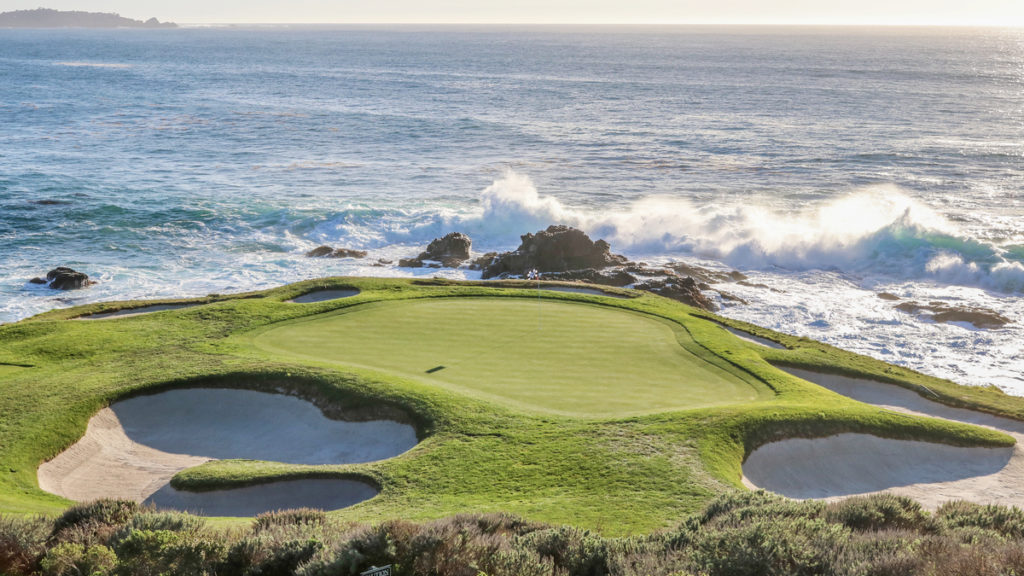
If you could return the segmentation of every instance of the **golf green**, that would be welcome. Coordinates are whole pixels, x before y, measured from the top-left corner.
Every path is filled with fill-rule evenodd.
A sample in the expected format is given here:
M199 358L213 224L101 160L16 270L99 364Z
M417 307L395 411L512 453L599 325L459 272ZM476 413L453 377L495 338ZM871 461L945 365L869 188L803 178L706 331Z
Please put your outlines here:
M334 363L385 371L519 408L581 416L621 416L751 401L769 395L768 388L730 372L724 363L696 345L682 326L656 317L612 307L539 299L501 298L436 298L374 303L278 325L256 335L254 345L275 356Z

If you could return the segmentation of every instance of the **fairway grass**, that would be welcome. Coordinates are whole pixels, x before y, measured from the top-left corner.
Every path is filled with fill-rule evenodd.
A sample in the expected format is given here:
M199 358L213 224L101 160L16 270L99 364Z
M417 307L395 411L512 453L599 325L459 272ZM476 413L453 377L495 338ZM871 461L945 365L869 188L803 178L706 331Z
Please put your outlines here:
M680 342L693 346L692 338L678 325L662 319L617 308L537 299L503 298L445 298L364 304L337 314L284 324L261 333L253 341L259 348L278 356L379 369L523 409L583 416L623 416L752 401L770 395L770 390L749 376L745 379L687 351Z
M329 417L351 421L392 420L413 425L418 443L405 453L380 461L343 464L298 464L253 460L218 460L178 472L170 483L177 491L225 490L299 479L350 479L379 487L379 495L330 514L339 521L427 520L468 512L507 512L537 521L578 526L611 535L635 534L670 527L720 494L740 490L744 458L759 446L785 438L813 438L850 433L959 446L1012 447L1014 439L997 431L962 423L900 414L853 400L779 370L778 365L872 379L913 391L924 390L943 403L1024 420L1024 400L992 389L964 387L805 339L722 318L655 295L615 290L633 298L537 289L537 284L511 281L465 282L431 279L324 278L258 292L193 300L196 306L91 322L71 320L85 315L170 302L101 303L53 311L0 328L0 363L26 365L0 368L0 513L57 514L72 502L38 489L37 468L81 440L91 418L108 405L127 398L179 388L235 388L287 394L311 401ZM350 298L300 304L287 300L323 289L352 291ZM773 349L736 338L723 325L781 343L786 349ZM180 425L184 433L207 434L183 418ZM252 413L254 427L280 416Z

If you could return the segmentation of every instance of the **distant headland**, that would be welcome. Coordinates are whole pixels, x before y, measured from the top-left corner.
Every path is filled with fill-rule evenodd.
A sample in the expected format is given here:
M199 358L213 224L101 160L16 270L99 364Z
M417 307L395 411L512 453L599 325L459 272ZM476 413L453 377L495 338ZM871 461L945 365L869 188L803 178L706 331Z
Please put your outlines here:
M163 23L154 18L144 21L126 18L114 13L99 13L79 11L60 11L51 9L39 8L32 10L21 10L0 13L0 28L60 28L69 27L92 28L176 28L177 24L169 22Z

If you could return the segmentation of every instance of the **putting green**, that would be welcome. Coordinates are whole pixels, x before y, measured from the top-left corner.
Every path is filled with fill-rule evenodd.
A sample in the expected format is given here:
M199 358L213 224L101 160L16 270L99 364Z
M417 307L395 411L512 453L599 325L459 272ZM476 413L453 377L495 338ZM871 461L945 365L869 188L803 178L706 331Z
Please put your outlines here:
M343 311L282 324L254 336L256 347L278 356L363 367L394 373L517 407L565 414L599 416L639 414L750 401L770 394L765 386L743 380L695 344L680 325L651 316L610 307L536 299L502 298L447 298L385 302L357 306Z

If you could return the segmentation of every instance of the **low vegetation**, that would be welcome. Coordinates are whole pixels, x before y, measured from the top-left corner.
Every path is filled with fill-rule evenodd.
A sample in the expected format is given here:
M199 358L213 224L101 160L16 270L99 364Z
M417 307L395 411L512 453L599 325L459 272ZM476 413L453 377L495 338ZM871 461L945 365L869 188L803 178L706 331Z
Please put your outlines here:
M395 575L472 576L635 576L655 574L725 576L897 576L1000 575L1024 573L1024 514L1018 509L955 502L928 513L912 500L889 495L856 498L837 503L795 502L760 492L717 497L700 511L678 521L672 528L644 536L608 537L579 527L546 525L503 513L463 514L428 522L392 520L373 525L340 521L322 511L305 509L266 513L244 528L216 527L199 518L183 514L154 512L131 502L103 501L73 507L56 519L0 516L0 572L8 576L195 575L248 575L353 576L373 566L392 565Z

